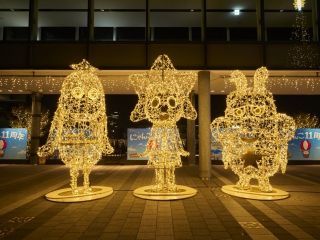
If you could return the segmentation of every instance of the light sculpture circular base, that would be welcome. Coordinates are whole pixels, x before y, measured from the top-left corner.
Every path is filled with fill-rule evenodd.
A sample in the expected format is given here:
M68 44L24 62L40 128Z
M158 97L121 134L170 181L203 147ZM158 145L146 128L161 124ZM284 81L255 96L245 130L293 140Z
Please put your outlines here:
M154 186L152 185L148 185L150 186L145 186L135 189L133 193L134 195L135 196L143 199L152 200L158 200L163 201L176 200L189 198L194 196L197 194L197 190L193 188L185 186L180 185L176 185L177 187L177 191L175 192L154 192Z
M221 188L223 192L233 196L250 199L259 200L279 200L284 199L289 197L289 193L285 191L274 188L273 188L272 192L263 192L259 190L258 186L251 186L251 188L247 190L244 190L240 189L235 185L226 185Z
M66 188L53 191L45 195L46 199L50 201L59 202L78 202L89 201L98 199L106 197L112 194L114 190L110 187L98 186L91 186L92 191L88 192L83 192L83 188L79 188L79 193L76 195L73 194L71 188Z

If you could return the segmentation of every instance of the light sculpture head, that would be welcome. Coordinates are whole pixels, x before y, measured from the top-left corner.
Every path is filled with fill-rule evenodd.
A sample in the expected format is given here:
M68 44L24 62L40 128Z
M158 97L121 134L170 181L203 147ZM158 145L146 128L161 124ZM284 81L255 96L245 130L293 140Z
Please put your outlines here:
M88 144L96 144L95 151L96 156L102 153L107 154L112 153L113 149L110 144L107 135L107 121L105 103L105 96L103 86L97 75L97 69L93 67L85 59L81 63L70 65L73 70L65 79L62 85L60 98L59 98L57 111L55 113L53 121L51 126L47 144L40 148L38 155L48 155L56 149L62 150L79 145ZM94 159L95 162L100 159Z
M76 70L69 74L66 78L63 83L60 96L59 103L61 104L62 110L68 113L72 119L76 119L79 121L89 121L96 118L101 115L101 111L105 110L105 97L103 87L97 75L97 69L93 67L85 60L80 63L71 65L71 68Z
M239 70L232 72L230 81L236 85L236 90L230 93L227 97L227 105L224 117L219 117L212 122L211 127L213 135L223 145L223 160L226 167L230 166L233 171L239 176L238 186L241 188L248 188L251 179L258 179L260 189L263 191L271 191L268 178L276 173L280 168L284 173L287 163L287 142L294 136L295 128L295 124L292 118L284 114L277 113L272 93L266 89L266 82L268 79L268 71L264 66L255 71L253 87L249 87L245 75Z
M197 114L189 99L189 95L193 87L197 77L196 73L191 71L177 71L174 67L167 55L160 55L155 61L150 71L140 74L134 74L130 76L130 80L134 86L139 98L137 105L131 114L130 119L135 122L146 119L156 125L166 126L174 124L182 118L191 119L196 119Z

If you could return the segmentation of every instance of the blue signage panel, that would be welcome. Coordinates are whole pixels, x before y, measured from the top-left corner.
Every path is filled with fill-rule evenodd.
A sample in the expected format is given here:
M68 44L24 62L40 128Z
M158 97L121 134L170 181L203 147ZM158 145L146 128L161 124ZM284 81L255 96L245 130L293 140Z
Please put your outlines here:
M320 129L312 129L304 128L302 129L297 129L293 140L289 141L288 146L288 160L320 160ZM211 139L211 160L222 160L222 147L220 143L216 141L212 136Z
M222 147L221 143L216 140L212 135L211 133L211 157L210 155L211 160L222 160Z
M128 128L127 137L128 135L128 141L127 147L128 145L127 152L127 159L130 160L148 160L148 158L146 157L142 157L141 155L146 149L147 144L150 134L150 128Z
M297 129L295 135L294 139L289 142L288 155L289 160L320 160L320 129L300 128L302 129Z
M11 159L26 159L27 137L27 129L23 128L0 128L0 159L10 160Z

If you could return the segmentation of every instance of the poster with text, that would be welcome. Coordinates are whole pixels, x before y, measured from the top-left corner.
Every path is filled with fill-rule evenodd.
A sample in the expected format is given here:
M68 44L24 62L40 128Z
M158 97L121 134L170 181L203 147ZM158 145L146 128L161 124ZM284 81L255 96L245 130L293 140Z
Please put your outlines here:
M15 160L22 159L26 159L27 137L27 129L23 128L0 128L0 159L9 160L13 159Z
M146 149L147 144L150 134L150 128L128 128L127 136L128 136L127 160L148 160L148 158L146 157L142 157L141 155Z
M300 128L302 129L297 129L295 135L294 139L289 142L288 149L288 156L289 160L320 160L320 129L319 129Z
M212 135L212 133L210 134L211 136L211 154L210 156L211 160L222 160L222 147L221 143L216 140Z

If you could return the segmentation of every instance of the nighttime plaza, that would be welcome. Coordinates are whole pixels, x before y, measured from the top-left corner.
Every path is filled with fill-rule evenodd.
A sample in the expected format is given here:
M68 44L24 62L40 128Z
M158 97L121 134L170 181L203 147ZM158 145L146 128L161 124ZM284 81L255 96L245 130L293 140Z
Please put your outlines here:
M0 239L19 240L118 240L153 239L157 240L246 239L263 240L320 239L320 0L0 0Z
M220 186L236 181L236 177L230 171L226 171L220 166L213 166L212 171L213 177L209 182L200 180L197 176L197 167L184 167L177 170L177 183L187 185L197 189L198 193L195 197L183 200L173 201L151 201L133 197L133 189L152 182L152 170L142 166L96 166L91 174L92 184L108 185L114 187L114 194L99 200L71 204L49 202L42 196L50 191L68 185L68 169L63 166L11 166L1 165L1 192L6 194L1 196L1 217L0 238L5 239L134 239L273 239L319 239L320 219L320 207L319 203L320 187L320 166L289 166L286 175L278 174L271 180L274 186L284 189L290 193L290 198L278 201L262 201L243 199L229 196L220 190Z

